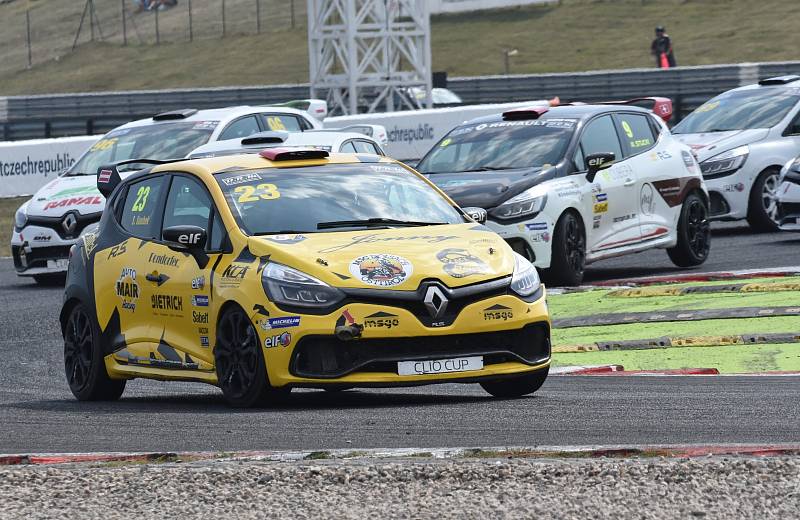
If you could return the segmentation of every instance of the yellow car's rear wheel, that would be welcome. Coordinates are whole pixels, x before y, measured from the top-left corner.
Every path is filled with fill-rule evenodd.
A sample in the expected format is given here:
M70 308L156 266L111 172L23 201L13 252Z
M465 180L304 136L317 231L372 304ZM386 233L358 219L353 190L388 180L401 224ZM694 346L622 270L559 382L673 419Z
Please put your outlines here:
M480 383L483 389L493 396L503 398L510 398L519 397L534 393L542 386L546 379L549 371L549 366L537 371L510 378L494 381L489 381Z
M266 372L264 357L258 336L254 326L242 309L237 306L231 306L224 312L219 321L214 355L219 385L227 402L233 407L251 407L266 404L272 391Z

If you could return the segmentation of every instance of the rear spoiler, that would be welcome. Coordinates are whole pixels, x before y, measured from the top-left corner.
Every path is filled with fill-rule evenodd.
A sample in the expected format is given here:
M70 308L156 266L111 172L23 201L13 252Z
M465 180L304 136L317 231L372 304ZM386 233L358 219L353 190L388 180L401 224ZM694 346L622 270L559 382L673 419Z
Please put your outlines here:
M113 163L109 165L102 166L98 169L97 178L97 190L107 199L122 180L118 167L130 164L140 164L157 165L180 161L185 159L165 160L141 159L130 159Z
M639 98L636 98L625 101L610 101L598 103L598 104L621 105L628 105L641 107L651 111L665 122L669 122L673 114L673 104L671 98L659 97L643 97Z
M365 135L374 139L383 147L388 146L388 133L384 125L364 124L356 124L340 128L330 128L325 130L344 132L351 132Z
M328 114L328 106L326 100L314 99L306 99L302 100L293 100L288 102L277 104L271 104L268 106L279 107L286 107L304 111L316 119L320 121L324 120Z

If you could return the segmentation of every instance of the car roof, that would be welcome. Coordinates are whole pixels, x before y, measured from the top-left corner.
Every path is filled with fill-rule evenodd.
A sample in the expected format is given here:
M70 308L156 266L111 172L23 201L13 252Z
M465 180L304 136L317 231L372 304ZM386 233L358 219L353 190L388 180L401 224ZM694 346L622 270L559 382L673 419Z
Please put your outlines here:
M185 122L218 121L224 123L242 116L253 114L269 112L272 113L282 113L303 116L304 119L309 119L308 113L300 110L287 107L261 106L255 106L243 105L229 107L199 110L193 114L185 118L163 121L154 121L152 117L136 120L117 127L111 131L127 128L139 127L168 122Z
M201 177L208 177L218 173L273 168L290 168L308 166L318 166L330 164L364 164L389 163L401 165L399 161L385 157L374 155L364 154L330 153L328 157L323 159L310 159L273 161L252 153L244 153L242 154L218 156L214 157L180 161L159 165L149 170L151 173L177 171L184 171L193 173Z
M628 112L639 112L649 114L653 113L649 110L639 107L633 105L601 104L594 105L590 104L578 104L574 105L562 105L551 107L537 119L559 119L564 118L582 120L587 119L601 113L610 113L623 111ZM502 113L499 113L470 120L459 126L468 125L478 123L496 122L504 120ZM541 109L541 106L537 106L536 109Z

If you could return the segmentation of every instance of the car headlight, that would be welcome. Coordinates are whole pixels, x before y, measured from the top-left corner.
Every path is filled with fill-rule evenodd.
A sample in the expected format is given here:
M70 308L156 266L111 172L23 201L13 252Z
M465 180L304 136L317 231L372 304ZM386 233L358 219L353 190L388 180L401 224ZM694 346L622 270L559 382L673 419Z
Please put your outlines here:
M298 307L321 308L328 307L335 304L344 299L344 294L339 290L314 277L297 270L281 264L269 262L262 272L262 284L269 299L274 303Z
M532 295L540 288L540 280L535 266L525 258L517 253L515 253L515 266L511 283L511 290L520 296L525 297Z
M534 195L530 189L517 195L495 208L490 213L492 216L502 220L507 220L534 215L542 211L545 206L547 198L546 194L544 195Z
M99 222L88 224L80 234L82 236L89 233L95 233L98 231L99 227Z
M704 161L700 165L703 176L718 175L724 173L735 171L742 167L749 154L749 146L745 145L724 152Z
M24 228L27 223L27 203L21 206L15 213L15 231L19 231Z

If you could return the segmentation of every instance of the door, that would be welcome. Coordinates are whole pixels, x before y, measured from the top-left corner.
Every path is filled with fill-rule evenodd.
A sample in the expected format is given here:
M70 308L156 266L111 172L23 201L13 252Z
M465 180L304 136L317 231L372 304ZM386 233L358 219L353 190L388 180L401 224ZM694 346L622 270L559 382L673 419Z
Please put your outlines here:
M120 337L112 339L115 349L123 344L130 346L145 344L143 348L147 351L149 343L156 341L150 305L150 300L157 287L146 279L150 266L148 261L149 245L159 236L165 186L167 177L163 175L149 177L129 185L126 193L114 207L119 233L125 238L116 245L95 255L95 296L99 324L103 328L117 313L119 320Z
M616 118L619 133L622 137L625 157L631 168L631 174L635 182L634 187L638 204L638 216L637 223L642 242L658 238L668 233L675 225L672 218L674 213L667 204L666 199L678 196L685 182L686 170L680 150L675 147L670 148L672 141L668 139L658 139L661 127L651 119L650 115L639 113L617 113Z
M206 258L197 259L193 256L177 253L162 243L153 243L151 247L159 259L164 258L165 262L153 266L152 278L157 278L157 297L152 300L153 313L162 329L161 335L172 348L184 353L186 363L201 361L213 363L212 349L215 332L213 316L217 314L211 292L210 272L223 246L224 229L207 189L198 179L186 174L174 174L167 194L161 231L169 227L190 225L202 228L207 232Z
M586 125L581 136L575 159L576 165L580 170L584 170L584 158L595 153L614 153L616 160L613 166L599 172L591 185L591 196L586 198L588 206L584 210L584 215L591 215L591 224L587 225L587 248L591 253L612 249L636 242L640 239L636 207L635 181L632 169L625 159L623 151L612 115L603 115L592 120Z

